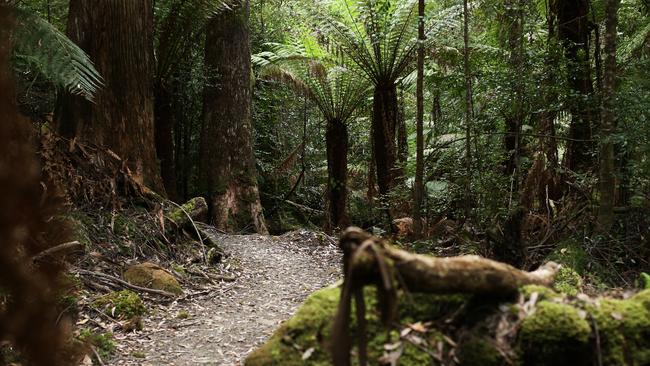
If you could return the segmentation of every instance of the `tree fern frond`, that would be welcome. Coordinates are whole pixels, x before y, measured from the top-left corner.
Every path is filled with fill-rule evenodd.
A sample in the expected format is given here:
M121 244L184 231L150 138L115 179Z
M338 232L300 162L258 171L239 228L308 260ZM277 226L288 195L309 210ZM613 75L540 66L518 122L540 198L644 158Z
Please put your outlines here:
M637 51L650 41L650 16L645 20L646 22L645 26L640 27L639 30L628 38L622 41L617 53L617 56L622 64L629 62L629 61Z
M17 24L13 34L14 42L14 58L16 65L19 69L36 70L51 81L55 85L66 88L72 93L81 95L90 100L102 85L102 79L87 54L51 24L36 15L20 10L16 10Z

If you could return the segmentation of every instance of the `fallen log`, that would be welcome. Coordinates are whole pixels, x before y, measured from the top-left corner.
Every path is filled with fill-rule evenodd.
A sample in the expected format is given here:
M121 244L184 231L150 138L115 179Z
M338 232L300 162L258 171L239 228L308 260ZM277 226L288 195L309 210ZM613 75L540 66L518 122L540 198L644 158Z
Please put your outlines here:
M396 305L398 288L413 292L445 294L454 293L477 294L488 294L496 296L504 296L515 294L522 285L534 285L550 286L561 266L551 261L533 272L525 272L509 265L477 256L466 256L442 258L414 254L398 249L358 228L349 228L342 234L339 245L343 252L343 266L345 277L337 314L334 323L332 337L332 352L334 366L350 366L351 338L349 329L352 297L356 298L356 311L359 329L365 329L365 307L361 300L363 287L370 284L377 285L378 300L384 324L390 324L394 316ZM359 364L363 366L367 363L365 337L359 337Z
M171 222L178 228L183 228L191 224L195 221L204 219L208 211L207 201L202 197L197 197L190 200L183 205L179 205L169 201L174 207L165 214L166 219Z
M404 289L413 292L436 293L457 293L507 295L514 293L522 286L532 284L547 286L551 285L560 266L553 262L547 263L534 272L526 272L504 263L473 255L443 258L414 254L391 246L381 240L357 228L349 228L343 234L340 240L340 246L344 253L344 260L351 261L346 265L353 270L352 276L372 283L379 273L378 257L381 256L394 270ZM366 243L366 250L358 250ZM377 253L369 249L371 244Z

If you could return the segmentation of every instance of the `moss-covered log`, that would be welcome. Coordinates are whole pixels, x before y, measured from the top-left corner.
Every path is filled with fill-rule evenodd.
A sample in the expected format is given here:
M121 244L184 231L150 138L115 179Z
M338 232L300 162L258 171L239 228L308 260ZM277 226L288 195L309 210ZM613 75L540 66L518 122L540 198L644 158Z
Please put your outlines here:
M551 286L560 267L552 261L533 272L522 271L507 264L472 255L446 258L442 258L413 254L389 245L381 240L357 228L349 228L342 235L340 245L343 250L346 272L358 281L374 283L380 274L381 259L395 271L401 285L411 292L488 294L496 296L514 294L520 286L532 284ZM347 268L351 268L353 272L348 272Z
M207 216L208 208L206 200L202 197L196 197L181 205L176 205L166 213L167 219L173 222L176 227L182 228L191 223L192 221L205 219Z
M345 280L337 317L334 324L333 339L333 361L336 366L349 366L352 341L349 332L349 320L351 312L351 300L354 295L356 302L356 315L359 319L360 333L358 352L360 365L365 366L367 362L365 332L365 307L361 290L367 284L376 284L382 310L382 319L385 324L391 324L395 312L398 287L412 292L444 294L451 293L485 294L497 297L501 297L515 294L520 286L533 284L537 285L550 286L560 266L552 262L548 263L535 272L525 272L506 264L475 256L466 256L447 258L440 258L413 254L396 248L360 229L352 227L346 230L341 236L340 246L344 253L343 260Z
M245 366L294 365L371 364L487 366L507 365L534 366L650 365L650 289L624 298L591 298L583 294L576 296L577 290L572 286L565 286L566 276L555 276L559 266L551 265L530 274L500 263L476 257L436 258L415 255L396 249L358 229L350 229L341 238L346 276L343 286L326 288L313 294L290 320L279 329L266 344L251 354L245 362ZM358 304L368 311L351 318L350 311ZM395 316L386 318L386 308L395 310ZM363 355L363 360L350 359L349 354ZM519 296L502 296L519 292ZM574 273L570 267L561 269Z
M366 314L368 337L368 357L370 365L379 365L393 354L401 366L438 365L487 366L511 365L526 366L590 366L599 364L610 366L649 365L650 358L650 289L625 299L591 298L581 295L580 300L541 286L526 286L521 289L520 298L514 301L498 302L489 301L483 296L472 296L421 294L400 294L399 323L387 331L383 328L376 305L376 290L369 286L364 290L370 311ZM335 316L341 290L340 286L332 286L313 293L292 318L283 324L265 344L249 355L245 362L245 366L331 366L331 347L332 323ZM351 334L356 340L358 329L356 320L351 320Z

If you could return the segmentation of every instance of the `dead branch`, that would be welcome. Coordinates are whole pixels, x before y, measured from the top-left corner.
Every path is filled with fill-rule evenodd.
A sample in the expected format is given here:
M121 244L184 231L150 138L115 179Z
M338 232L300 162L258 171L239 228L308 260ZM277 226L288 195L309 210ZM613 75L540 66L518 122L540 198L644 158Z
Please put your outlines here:
M137 291L158 295L172 298L176 298L177 296L167 291L147 288L134 285L114 276L113 276L99 272L90 271L81 269L74 271L80 275L83 275L97 277L101 279L108 280L120 284L120 285L131 289Z
M75 241L64 243L47 249L37 254L32 257L32 262L37 262L47 257L62 251L65 251L71 249L83 248L83 246L80 242Z

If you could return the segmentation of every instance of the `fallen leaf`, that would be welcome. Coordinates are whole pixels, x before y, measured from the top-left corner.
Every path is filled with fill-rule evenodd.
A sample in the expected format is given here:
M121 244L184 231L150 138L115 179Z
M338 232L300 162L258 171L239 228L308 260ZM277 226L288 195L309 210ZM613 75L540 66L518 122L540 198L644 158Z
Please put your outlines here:
M302 358L303 361L309 359L312 355L314 353L315 349L316 348L312 347L308 349L303 353Z
M409 328L417 332L422 333L426 333L428 329L426 328L422 322L416 322L418 323L410 324L408 326Z

